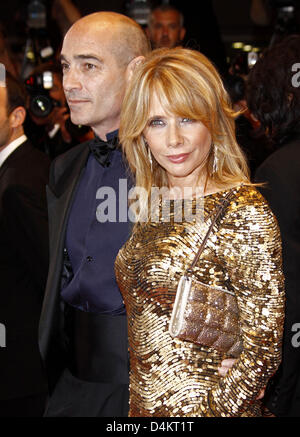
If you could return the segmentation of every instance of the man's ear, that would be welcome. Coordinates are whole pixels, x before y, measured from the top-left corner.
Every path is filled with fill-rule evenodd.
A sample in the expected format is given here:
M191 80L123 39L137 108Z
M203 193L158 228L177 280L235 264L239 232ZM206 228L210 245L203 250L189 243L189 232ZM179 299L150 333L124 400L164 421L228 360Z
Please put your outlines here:
M180 41L183 41L184 38L186 33L186 30L183 26L180 31Z
M22 106L18 106L13 110L9 116L10 126L13 128L17 128L23 125L26 115L26 111L24 107Z
M139 56L135 58L128 64L126 71L126 79L127 83L130 81L137 66L144 62L145 57L143 56Z

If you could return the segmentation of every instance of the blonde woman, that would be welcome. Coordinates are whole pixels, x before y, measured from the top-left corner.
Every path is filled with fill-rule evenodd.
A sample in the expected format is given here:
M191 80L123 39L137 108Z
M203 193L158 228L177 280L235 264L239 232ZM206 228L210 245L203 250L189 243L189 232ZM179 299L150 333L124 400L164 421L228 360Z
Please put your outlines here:
M257 395L277 368L281 357L281 343L284 309L283 278L281 268L281 243L277 223L264 199L249 181L247 166L234 136L234 114L218 73L208 59L196 51L178 48L154 50L139 68L125 96L121 119L120 139L131 170L135 176L139 206L135 208L135 224L132 236L119 252L115 267L117 279L127 309L130 352L130 416L260 416L261 410ZM217 372L222 360L231 356L212 347L172 337L168 329L179 280L194 259L218 206L229 193L231 198L208 238L204 250L193 271L193 278L211 286L226 290L236 296L243 347L231 370L222 378ZM162 198L152 195L155 189L166 189ZM178 221L178 211L182 212L182 219ZM158 214L152 214L155 208L159 209ZM166 204L170 208L166 215Z

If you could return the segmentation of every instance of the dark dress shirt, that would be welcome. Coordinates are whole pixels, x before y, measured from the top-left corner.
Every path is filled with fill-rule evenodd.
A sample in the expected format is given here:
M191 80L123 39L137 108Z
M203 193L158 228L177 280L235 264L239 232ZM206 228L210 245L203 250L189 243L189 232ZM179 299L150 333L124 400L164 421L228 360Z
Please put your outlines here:
M67 228L65 245L72 268L72 279L63 287L61 295L64 301L80 310L97 313L114 315L125 314L124 303L115 279L114 266L114 261L120 248L126 241L130 235L131 225L127 218L127 193L130 186L128 182L128 172L124 164L120 148L110 152L110 166L101 166L97 161L92 153L89 156L85 170L78 186L70 213ZM101 222L99 216L100 212L107 217L107 222ZM126 217L123 213L126 208Z

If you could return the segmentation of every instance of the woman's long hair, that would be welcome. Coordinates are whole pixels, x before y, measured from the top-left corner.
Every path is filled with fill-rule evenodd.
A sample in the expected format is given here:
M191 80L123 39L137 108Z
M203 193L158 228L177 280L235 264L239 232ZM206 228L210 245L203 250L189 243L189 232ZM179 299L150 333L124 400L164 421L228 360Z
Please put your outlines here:
M230 99L216 70L209 60L203 55L195 50L179 48L155 50L148 55L144 63L139 66L126 92L122 108L120 127L120 140L131 170L135 177L136 186L144 188L144 193L140 199L140 218L148 207L152 186L160 188L168 185L166 172L155 160L150 164L147 146L143 137L143 133L148 121L152 96L156 93L165 111L180 117L185 117L202 122L208 129L212 137L213 146L207 160L206 167L209 181L221 189L236 185L242 182L250 184L247 164L244 156L236 141L235 134L234 119L236 115L232 109ZM213 172L213 165L215 146L217 146L218 167L217 171Z

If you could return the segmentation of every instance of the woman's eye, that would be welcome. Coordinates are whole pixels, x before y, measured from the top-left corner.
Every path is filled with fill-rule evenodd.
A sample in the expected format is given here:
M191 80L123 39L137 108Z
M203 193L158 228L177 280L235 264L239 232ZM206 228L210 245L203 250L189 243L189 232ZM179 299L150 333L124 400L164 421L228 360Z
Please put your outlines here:
M183 117L181 121L184 123L191 123L194 121L192 119L185 117L184 118Z
M154 119L149 122L149 126L163 126L164 124L163 120L159 119Z

